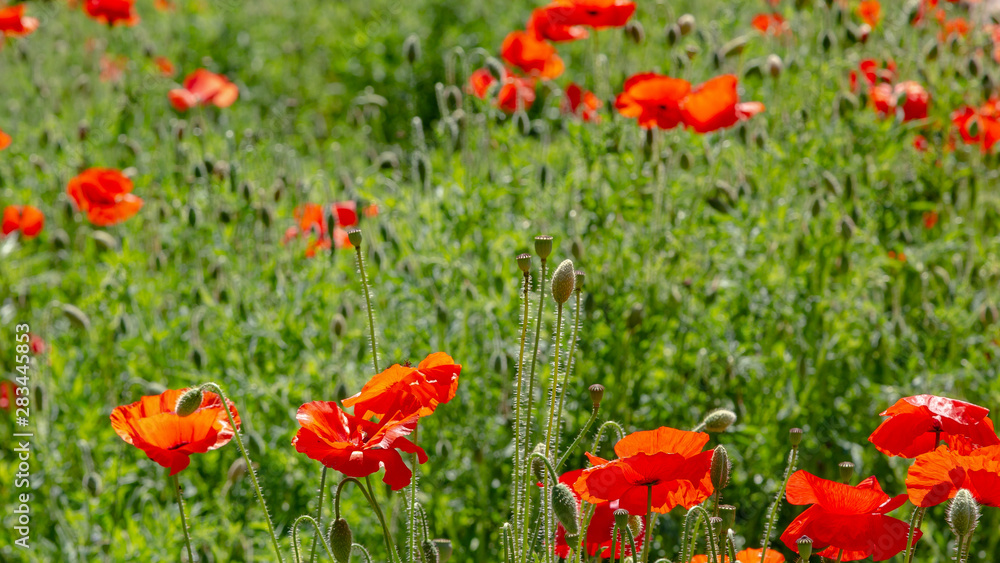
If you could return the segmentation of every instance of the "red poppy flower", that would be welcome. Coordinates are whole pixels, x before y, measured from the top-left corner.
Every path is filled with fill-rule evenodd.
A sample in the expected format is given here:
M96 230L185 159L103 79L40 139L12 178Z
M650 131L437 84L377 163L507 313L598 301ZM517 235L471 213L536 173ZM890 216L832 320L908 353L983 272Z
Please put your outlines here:
M614 511L609 502L601 502L594 505L594 511L588 526L584 544L587 554L591 556L597 555L601 558L607 558L611 556L612 535L614 524ZM572 549L579 549L580 538L575 537L572 546L567 543L565 528L559 523L556 532L554 553L559 557L564 558L568 557ZM577 501L578 507L582 504L580 496L573 488L574 483L578 480L584 470L580 469L562 474L559 478L560 482L570 487ZM635 538L637 549L641 549L644 536L641 532ZM624 546L624 556L633 555L630 547ZM623 555L621 547L616 549L615 557L619 558ZM624 535L620 535L618 543L621 546Z
M951 114L952 122L958 129L961 136L966 143L973 144L979 144L984 154L990 152L992 148L1000 139L1000 98L993 98L977 109L967 106L960 108Z
M691 84L685 80L651 73L642 73L633 76L626 80L623 92L617 96L615 105L621 115L631 118L637 118L640 126L646 128L670 129L682 122L680 104L691 90Z
M881 19L881 6L879 0L865 0L860 3L857 10L858 15L862 20L873 28L878 26Z
M198 105L206 106L210 104L220 108L230 107L237 99L239 95L238 87L224 76L213 73L205 69L198 69L186 77L183 83L183 88L169 90L168 97L173 107L179 111L186 111Z
M988 417L988 409L966 402L930 395L918 395L901 399L880 414L889 417L870 435L869 440L880 451L886 455L912 458L935 450L937 437L951 444L959 437L967 438L972 447L982 447L1000 444L992 422Z
M928 211L923 214L922 220L924 228L929 230L933 228L938 222L939 218L939 214L935 211Z
M960 17L948 20L942 23L942 29L938 36L939 41L943 42L953 36L960 37L966 37L971 29L969 22L965 19Z
M557 42L573 41L587 38L589 34L586 29L578 25L566 25L555 22L552 13L549 8L545 8L539 8L534 10L526 26L527 31L535 36L538 40L547 40Z
M485 99L489 91L489 89L497 80L487 68L479 68L470 75L468 84L465 91L474 95L480 99Z
M114 56L103 54L100 60L100 72L99 77L102 82L115 83L121 80L127 67L128 59L124 56Z
M365 419L373 417L383 417L392 412L416 413L420 416L430 415L439 404L447 403L454 397L457 390L461 366L456 364L451 356L440 351L429 355L416 368L395 364L369 380L358 394L343 400L344 407L354 407L354 412Z
M562 105L562 112L579 116L586 122L595 122L599 120L599 116L597 110L603 105L600 99L592 92L584 90L575 83L570 83L566 90L566 97Z
M87 15L98 22L113 26L119 24L127 26L133 26L140 22L140 17L134 11L134 4L135 0L86 0L84 6L84 10Z
M176 73L176 69L173 63L168 58L161 56L159 56L154 59L154 63L162 75L166 77L172 77Z
M501 54L504 60L528 74L545 79L557 78L564 70L564 64L553 46L546 41L537 39L533 34L521 31L514 31L507 35L503 42L501 49Z
M299 408L296 417L301 426L292 442L296 450L347 476L358 478L366 477L385 467L384 482L397 491L410 483L412 474L402 459L401 452L417 454L420 463L425 463L428 459L425 452L406 438L416 427L419 417L416 413L406 417L391 417L377 423L346 413L333 402L314 401L303 405Z
M580 25L600 29L611 27L621 27L625 25L636 10L636 4L628 0L557 0L545 8L550 12L549 17L554 23L567 26L575 26Z
M736 553L736 563L761 563L762 547L755 549L745 549ZM773 549L769 549L764 559L764 563L785 563L785 557L779 552ZM707 555L696 555L691 558L690 563L712 563ZM730 563L730 558L726 555L722 555L722 563Z
M8 235L15 231L20 231L22 237L29 239L38 235L44 226L44 215L40 210L33 206L28 205L22 206L17 206L11 205L4 208L2 223L2 232L4 236Z
M283 244L287 244L301 234L312 234L305 251L306 257L314 257L318 251L334 248L348 248L352 247L346 232L343 227L349 227L358 224L358 219L356 209L356 203L352 201L334 203L331 207L333 213L335 224L332 240L328 231L328 225L323 205L312 203L308 203L295 209L294 216L299 225L287 228L283 237Z
M154 0L154 7L158 10L162 12L169 12L175 10L175 4L170 0Z
M762 33L766 34L779 35L788 31L787 21L779 13L762 13L754 17L752 21L752 26Z
M133 189L133 183L118 170L98 168L90 168L69 181L67 193L74 201L78 209L86 214L90 222L99 226L107 226L119 223L135 215L143 205L143 200L130 193Z
M873 59L864 59L859 64L859 70L866 80L869 87L884 82L892 83L895 79L896 75L896 65L894 61L890 60L884 63L881 63ZM858 73L853 70L850 74L851 88L852 92L856 92L858 84Z
M14 398L16 393L16 388L15 384L7 380L0 380L0 409L4 410L8 412L12 409L12 398Z
M740 103L737 91L737 78L733 75L723 75L712 79L696 87L680 104L682 120L689 128L699 133L707 133L735 125L738 121L752 117L766 109L761 102Z
M29 342L31 350L34 355L40 355L44 354L47 350L47 344L44 339L35 335L34 332L30 334Z
M909 469L906 484L910 500L915 506L926 507L936 506L955 496L960 489L968 489L979 504L996 507L1000 507L1000 446L990 446L978 449L964 455L945 446L941 446L932 452L919 456Z
M0 34L9 37L19 37L29 35L37 29L39 23L36 18L24 16L25 4L19 4L17 5L0 8Z
M904 81L896 85L892 91L896 100L901 100L901 108L904 122L926 118L928 115L928 108L930 101L930 95L920 84L914 81Z
M1 151L9 147L12 142L12 139L10 135L1 130L0 131L0 151Z
M710 437L704 433L683 431L665 427L656 430L635 432L621 439L614 448L619 459L608 461L587 453L593 467L584 470L573 486L583 500L594 503L609 501L612 508L624 508L632 514L646 515L648 489L652 486L652 507L654 512L665 513L679 505L689 508L707 499L714 492L709 473L713 451L701 451Z
M887 560L905 549L909 528L905 522L885 515L906 502L906 495L891 497L884 493L875 477L869 477L855 487L817 477L803 470L792 475L788 481L786 497L791 505L812 505L799 515L782 534L781 539L789 549L798 553L797 540L805 535L813 540L813 555L849 561L861 560L871 556L876 561ZM914 535L914 543L921 536L918 530Z
M525 110L529 109L535 100L536 96L535 89L535 83L533 79L516 76L508 74L503 83L497 95L496 103L499 108L509 113L512 113L521 109Z
M917 134L914 138L913 145L916 150L920 152L926 152L929 148L929 141L922 135ZM926 228L931 228L930 226Z
M345 201L332 204L334 215L337 225L344 227L350 227L358 224L357 205L355 201Z
M241 424L237 409L231 401L227 400L225 408L219 396L205 391L201 405L193 414L182 418L174 410L178 399L187 389L168 390L159 395L142 397L140 401L124 406L116 407L111 415L112 426L117 434L126 442L144 451L149 458L162 466L170 469L170 475L176 475L190 464L190 454L203 453L220 448L230 441ZM230 427L226 407L232 415L236 428Z

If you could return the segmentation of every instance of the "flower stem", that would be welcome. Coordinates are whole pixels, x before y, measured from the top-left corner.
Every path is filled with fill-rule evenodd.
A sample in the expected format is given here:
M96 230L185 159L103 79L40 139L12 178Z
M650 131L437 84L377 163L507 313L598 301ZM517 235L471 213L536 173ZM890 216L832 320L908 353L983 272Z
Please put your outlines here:
M397 551L386 523L384 515L376 499L371 481L370 476L365 477L368 489L367 499L375 512L381 524L387 548L390 552L390 558L392 562L400 563L401 560Z
M562 419L562 413L566 395L566 390L573 365L580 321L581 299L581 292L578 288L575 292L576 296L576 308L574 314L574 326L570 344L570 348L564 375L563 381L556 418L557 424L561 425ZM556 431L553 441L555 453L558 455L560 432Z
M766 525L761 554L760 563L765 562L771 536L782 500L784 496L787 485L796 463L797 457L798 446L792 446L785 471L783 481L776 498L770 509Z
M316 533L314 537L310 555L310 563L314 562L320 536L322 535L321 529L323 503L325 491L327 472L328 468L324 465L321 472L321 481L319 491L319 500L315 520Z
M841 563L843 559L844 555L844 549L841 549L839 552L836 562L837 563Z
M375 372L379 372L373 310L372 307L370 293L361 247L357 245L356 250L356 257L365 296L367 314L368 314L370 336L372 349L372 359Z
M530 285L530 274L526 272L523 277L523 291L524 313L521 328L520 349L518 363L518 377L515 398L515 442L514 447L512 499L513 511L513 525L510 533L512 542L517 543L517 537L516 533L520 528L519 523L522 517L520 513L520 486L522 470L520 461L522 442L526 442L526 438L522 436L522 405L523 401L522 394L522 388L524 376L524 355L529 319L530 301L529 297ZM511 553L517 561L516 553Z
M557 399L559 392L558 384L559 380L559 362L560 364L559 351L561 342L562 314L563 307L561 303L557 303L557 318L555 339L554 366L551 389L549 415L546 433L545 451L546 457L551 457L551 439L553 432L553 425L555 418Z
M300 522L307 521L313 525L315 532L315 537L322 541L324 547L329 557L334 560L331 547L323 536L321 528L318 522L310 516L306 515L302 515L297 518L293 524L291 533L292 537L293 554L295 563L301 563L301 555L299 550L298 529Z
M913 542L916 531L920 526L926 510L924 507L915 507L909 523L909 529L906 549L904 559L904 563L911 563L915 552L915 546Z
M598 417L600 410L600 404L594 406L591 415L575 439L559 459L555 467L557 471L559 470L582 439Z
M533 350L528 385L525 390L526 400L524 458L523 480L521 493L524 507L522 511L522 530L523 552L526 562L529 556L530 535L528 531L531 507L531 500L529 491L530 483L530 469L527 465L527 459L529 455L530 443L533 394L535 375L545 293L544 289L547 261L542 257L541 264L539 288L539 304L537 310L537 315Z
M652 498L653 494L652 489L652 485L647 485L647 505L645 533L642 554L642 559L643 563L647 563L649 559L649 553L651 550L652 514Z
M180 515L186 543L186 547L188 555L188 560L193 563L195 561L192 548L189 530L187 525L183 501L178 477L175 473L173 477L173 482L177 498Z

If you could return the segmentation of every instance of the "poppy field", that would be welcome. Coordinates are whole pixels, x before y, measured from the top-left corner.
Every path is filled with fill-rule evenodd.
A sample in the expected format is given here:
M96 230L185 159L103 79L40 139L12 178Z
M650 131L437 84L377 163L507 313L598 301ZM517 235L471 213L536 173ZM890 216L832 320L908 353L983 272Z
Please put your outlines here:
M723 563L1000 561L1000 442L993 421L1000 404L1000 148L1000 3L992 0L574 0L489 2L110 0L0 0L0 498L0 561L274 561Z

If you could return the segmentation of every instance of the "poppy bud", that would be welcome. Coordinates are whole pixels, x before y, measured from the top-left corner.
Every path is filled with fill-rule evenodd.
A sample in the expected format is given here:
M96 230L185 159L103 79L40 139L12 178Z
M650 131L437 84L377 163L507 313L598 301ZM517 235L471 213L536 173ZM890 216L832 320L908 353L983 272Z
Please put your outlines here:
M543 235L535 236L535 252L544 262L552 252L553 239L551 236Z
M581 292L584 286L585 280L585 273L579 270L575 270L575 281L574 288L576 292Z
M439 555L439 563L447 563L453 552L453 547L451 541L448 539L434 539L433 541L436 545Z
M796 542L796 546L802 562L807 562L812 555L813 540L806 536L801 536Z
M436 544L432 541L428 539L423 541L421 544L421 551L423 563L439 563L440 557Z
M631 20L625 25L624 30L626 36L635 44L641 44L645 38L644 28L640 22L636 20Z
M715 448L713 455L710 472L710 478L714 488L718 490L725 488L729 481L730 469L730 464L727 451L724 446L720 445Z
M331 524L328 535L328 540L336 563L346 563L350 560L352 548L353 538L352 532L347 521L342 518L338 518Z
M605 390L604 386L600 384L594 384L589 387L589 391L590 395L593 405L594 409L598 408L602 402Z
M89 330L90 324L89 318L82 310L75 306L70 304L63 304L61 308L65 317L74 325L78 328Z
M803 430L800 428L794 428L789 431L789 441L793 448L797 448L801 442L803 434Z
M531 265L531 258L530 254L524 253L517 256L516 259L518 267L524 275L528 275L530 271Z
M693 31L695 27L696 21L694 16L690 14L684 14L678 18L677 22L680 32L681 36L685 36L689 34Z
M332 333L338 338L342 337L346 329L346 320L342 314L336 313L331 320L330 328Z
M968 60L967 65L969 76L974 78L979 76L982 71L982 63L978 58L974 57L970 57Z
M721 505L719 508L719 513L722 519L722 526L723 530L728 530L733 528L735 521L736 507L732 505Z
M107 250L114 251L118 249L118 242L116 238L105 231L95 231L90 234L99 249L106 252Z
M561 305L567 301L572 294L575 286L575 272L573 262L567 259L562 262L556 269L553 274L551 284L551 293L556 302Z
M977 526L979 515L979 506L968 489L961 489L952 500L948 507L947 518L950 526L954 534L959 537L966 537L972 533Z
M532 455L530 458L530 465L532 473L536 480L540 482L544 482L547 469L545 462L541 459ZM545 452L545 445L542 443L537 443L532 452L532 454L538 454L544 456Z
M626 320L626 325L629 330L636 328L641 324L644 316L644 309L642 303L635 303L631 308Z
M359 228L353 228L348 231L348 237L349 241L352 245L356 247L360 247L363 239L361 231Z
M80 121L78 125L78 141L84 141L87 139L89 132L89 124L85 121Z
M497 59L491 56L486 59L485 65L495 79L499 81L503 81L506 71L504 65Z
M430 188L431 173L432 175L430 159L424 153L414 153L414 170L415 168L418 183L425 189Z
M193 345L191 353L191 358L192 362L197 369L202 369L205 364L205 353L203 349L197 345ZM200 292L196 291L195 297L200 301Z
M692 167L693 163L693 158L688 152L683 152L680 156L679 163L680 167L684 170L688 170Z
M583 242L578 239L573 239L571 246L571 253L575 259L579 261L583 259L584 253L584 247ZM584 274L580 271L577 271L578 279ZM582 285L579 287L582 288Z
M708 413L703 420L704 429L708 432L719 433L724 432L730 426L735 423L737 419L737 415L733 412L727 409L717 409Z
M571 489L564 483L558 483L552 490L552 501L553 511L556 517L566 531L567 536L577 536L579 533L579 515L577 501Z
M640 537L643 531L643 520L640 516L636 515L630 515L628 519L627 525L634 539Z
M771 54L766 58L765 65L769 75L773 78L776 78L780 76L784 68L782 59L777 54Z
M841 235L844 240L850 240L853 236L856 229L856 225L850 215L844 215L841 219L839 226Z
M69 247L69 239L68 235L65 230L58 229L53 232L52 237L53 244L56 249L63 249Z
M200 386L189 389L183 393L178 399L175 405L174 411L178 416L183 417L189 416L195 412L200 408L203 401L203 392Z
M551 167L546 164L544 164L538 168L538 177L539 183L543 188L549 184L553 174Z
M827 31L822 34L821 39L821 46L824 52L829 51L832 47L836 45L836 37L831 31Z
M411 65L421 58L421 47L420 38L414 34L410 34L405 40L403 44L403 52L406 59Z
M742 54L749 40L747 36L739 36L723 44L719 50L719 54L723 59Z
M84 490L86 490L92 497L99 497L103 489L103 484L101 476L94 472L89 472L84 476L83 483Z
M682 33L677 23L666 26L665 34L666 40L668 46L674 46L682 35Z
M924 59L927 61L933 61L937 59L939 55L939 42L935 40L931 40L925 48L924 51Z
M853 476L855 467L854 463L849 461L839 462L840 479L843 483L849 484Z
M514 120L515 128L524 135L528 135L531 130L531 124L530 119L525 111L519 110L514 113Z

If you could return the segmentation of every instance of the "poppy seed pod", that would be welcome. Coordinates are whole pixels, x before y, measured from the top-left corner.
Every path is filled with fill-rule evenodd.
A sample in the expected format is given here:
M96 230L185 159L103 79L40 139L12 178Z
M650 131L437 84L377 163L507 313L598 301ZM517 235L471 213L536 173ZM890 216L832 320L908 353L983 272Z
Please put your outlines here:
M803 430L800 428L794 428L789 431L789 440L792 447L798 447L801 442L803 434Z
M855 465L849 461L845 461L839 463L840 478L842 482L849 484L854 474Z
M544 482L547 469L545 462L541 459L532 455L530 458L530 465L532 473L536 480L540 482ZM543 443L539 443L532 449L532 454L538 454L544 456L545 452L545 446Z
M574 287L575 291L580 292L582 291L584 286L585 280L585 273L576 269L575 274L575 282Z
M336 563L346 563L350 560L353 540L352 532L347 521L342 518L338 518L331 524L328 535L328 540Z
M730 468L730 464L727 451L724 446L720 445L715 448L713 455L710 472L710 476L713 487L717 490L725 488L729 482Z
M602 402L605 390L604 386L600 384L594 384L589 387L589 391L590 395L593 405L594 409L598 408Z
M535 236L535 252L543 261L546 260L551 253L553 244L553 239L551 236L543 235Z
M619 508L613 511L613 515L615 524L617 524L619 528L624 528L628 526L629 513L627 510Z
M360 229L356 228L351 228L353 229L348 230L348 239L351 244L356 247L360 247L363 239L362 234Z
M727 409L717 409L708 413L703 420L704 427L707 432L718 433L723 432L730 426L735 423L737 419L737 415L733 412Z
M517 256L516 259L518 267L524 275L528 275L530 271L531 265L531 258L530 254L524 253Z
M451 541L448 539L434 539L433 541L436 545L439 555L439 563L447 563L453 553L453 547Z
M410 34L405 40L403 44L403 52L406 59L411 65L421 58L421 47L420 38L414 34Z
M179 397L176 403L174 410L177 415L181 417L188 417L199 409L203 401L203 392L200 386L188 390Z
M979 516L979 506L969 490L965 489L961 489L952 500L948 509L947 518L952 531L959 537L966 537L974 531L977 525Z
M735 521L736 507L732 505L721 505L719 508L719 513L723 521L721 526L725 531L733 528Z
M802 562L808 562L809 558L811 557L813 544L813 540L807 536L803 536L796 541L796 546Z
M684 14L678 18L677 23L681 36L685 36L689 34L694 30L696 23L695 17L690 14Z
M560 263L554 272L552 277L551 288L552 295L556 302L561 305L567 301L572 294L575 286L575 272L572 261L567 259Z
M570 488L564 483L559 483L552 489L552 501L553 511L556 517L565 529L568 536L577 536L579 533L579 513L576 498Z
M440 563L440 555L437 546L433 541L428 539L421 542L421 551L423 563Z

